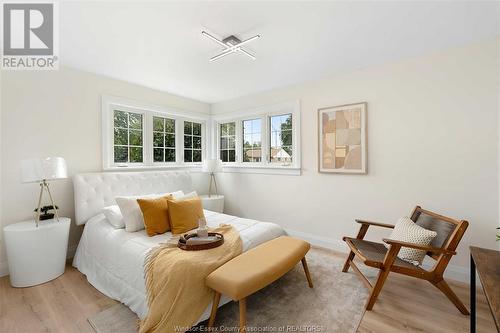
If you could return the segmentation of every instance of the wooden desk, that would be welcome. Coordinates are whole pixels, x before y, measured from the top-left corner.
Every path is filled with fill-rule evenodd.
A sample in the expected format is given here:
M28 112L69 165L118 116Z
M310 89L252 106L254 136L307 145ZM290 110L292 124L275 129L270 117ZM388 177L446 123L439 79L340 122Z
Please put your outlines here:
M479 276L485 295L496 325L497 331L500 332L500 251L493 250L470 246L470 301L471 305L470 324L470 332L475 333L476 331L476 269Z

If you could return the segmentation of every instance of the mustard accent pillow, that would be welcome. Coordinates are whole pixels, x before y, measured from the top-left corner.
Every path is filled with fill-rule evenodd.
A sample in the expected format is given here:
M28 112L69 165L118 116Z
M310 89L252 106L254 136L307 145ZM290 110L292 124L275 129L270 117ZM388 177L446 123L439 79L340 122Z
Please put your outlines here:
M201 218L205 218L203 212L202 203L199 197L191 198L192 199L176 200L172 199L168 200L169 207L168 211L170 219L171 227L172 234L181 234L199 227L198 220Z
M145 229L148 236L153 236L158 234L162 234L170 230L170 224L168 210L168 200L173 199L173 195L168 195L159 198L143 199L137 199L137 202L142 212L143 216Z

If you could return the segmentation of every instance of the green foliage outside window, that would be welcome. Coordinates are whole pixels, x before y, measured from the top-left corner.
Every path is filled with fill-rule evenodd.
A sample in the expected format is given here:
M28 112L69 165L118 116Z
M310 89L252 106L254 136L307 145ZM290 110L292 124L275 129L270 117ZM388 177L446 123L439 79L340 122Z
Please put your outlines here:
M113 116L113 138L114 148L113 150L115 163L143 163L143 115L138 113L128 112L119 110L115 110Z
M202 162L202 124L200 123L185 121L184 124L184 162Z
M175 138L175 120L167 118L154 116L153 119L153 162L175 162L176 160L175 147L176 149Z

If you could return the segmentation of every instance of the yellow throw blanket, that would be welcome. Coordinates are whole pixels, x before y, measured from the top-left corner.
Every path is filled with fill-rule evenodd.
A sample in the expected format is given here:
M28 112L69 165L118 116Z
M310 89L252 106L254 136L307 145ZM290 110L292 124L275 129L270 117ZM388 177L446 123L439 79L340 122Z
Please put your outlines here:
M149 309L148 315L139 324L139 333L150 332L177 333L186 331L195 324L212 300L213 291L205 285L205 279L213 271L242 252L242 243L238 231L229 225L225 225L210 231L222 233L224 237L224 243L219 247L207 250L195 251L186 251L165 244L151 250L146 259L145 267L146 290Z

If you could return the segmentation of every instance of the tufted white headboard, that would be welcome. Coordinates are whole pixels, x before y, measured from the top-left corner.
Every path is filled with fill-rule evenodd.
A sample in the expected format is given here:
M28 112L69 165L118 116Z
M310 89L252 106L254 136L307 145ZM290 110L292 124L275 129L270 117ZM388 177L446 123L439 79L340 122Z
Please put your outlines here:
M85 224L88 219L100 213L104 207L115 204L115 196L139 195L146 194L171 192L179 190L187 192L192 190L192 182L189 172L180 172L163 171L159 172L137 172L95 173L77 174L73 179L74 188L76 225Z

